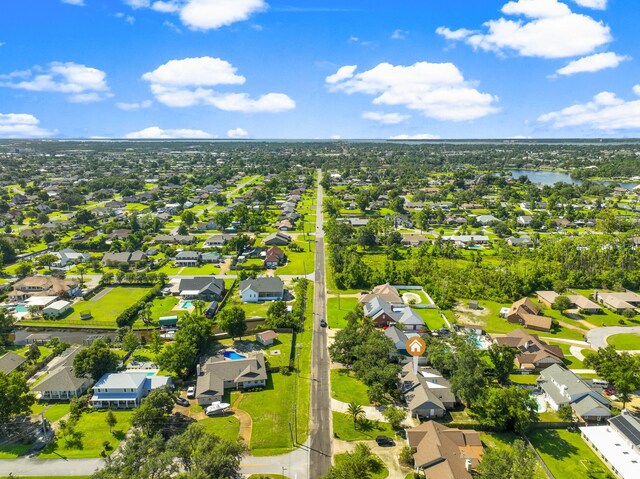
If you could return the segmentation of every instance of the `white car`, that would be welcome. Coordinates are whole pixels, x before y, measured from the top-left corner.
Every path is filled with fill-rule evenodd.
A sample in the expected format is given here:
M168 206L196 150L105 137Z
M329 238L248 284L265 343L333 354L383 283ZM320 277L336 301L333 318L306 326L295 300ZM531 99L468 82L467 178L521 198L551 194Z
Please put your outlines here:
M196 398L195 397L195 386L189 386L187 390L187 398L192 399Z

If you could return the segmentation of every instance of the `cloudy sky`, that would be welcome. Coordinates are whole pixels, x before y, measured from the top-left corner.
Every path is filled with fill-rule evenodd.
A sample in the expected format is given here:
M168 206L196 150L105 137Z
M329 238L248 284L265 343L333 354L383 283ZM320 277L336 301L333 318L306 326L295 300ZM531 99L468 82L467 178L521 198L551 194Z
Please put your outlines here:
M3 2L0 18L0 137L97 138L380 138L640 137L640 44L637 40L640 10L634 0L48 0L13 0Z

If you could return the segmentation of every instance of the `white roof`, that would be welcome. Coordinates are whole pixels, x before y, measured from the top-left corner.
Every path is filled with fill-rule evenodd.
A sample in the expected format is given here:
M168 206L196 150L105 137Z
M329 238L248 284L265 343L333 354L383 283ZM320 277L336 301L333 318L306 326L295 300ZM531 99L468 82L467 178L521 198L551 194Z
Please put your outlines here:
M580 430L618 472L623 479L634 479L638 478L640 470L640 453L631 448L627 441L610 425L603 426L581 427Z
M29 306L37 306L44 307L57 300L58 296L33 296L29 298L24 302Z
M147 372L124 372L122 373L110 373L103 375L94 386L94 389L98 388L111 389L133 388L136 389L144 382L147 377Z
M63 300L59 300L52 303L48 305L45 309L63 310L71 305L71 302Z

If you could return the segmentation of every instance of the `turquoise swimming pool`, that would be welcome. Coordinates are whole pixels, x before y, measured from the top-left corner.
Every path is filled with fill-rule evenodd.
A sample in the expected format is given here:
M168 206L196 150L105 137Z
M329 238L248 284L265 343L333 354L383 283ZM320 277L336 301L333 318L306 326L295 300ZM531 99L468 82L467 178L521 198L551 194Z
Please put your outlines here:
M194 306L193 305L192 301L186 301L182 303L181 308L182 309L190 309Z
M16 311L14 312L20 312L20 313L24 312L28 312L29 310L27 306L19 305L17 305L14 310Z

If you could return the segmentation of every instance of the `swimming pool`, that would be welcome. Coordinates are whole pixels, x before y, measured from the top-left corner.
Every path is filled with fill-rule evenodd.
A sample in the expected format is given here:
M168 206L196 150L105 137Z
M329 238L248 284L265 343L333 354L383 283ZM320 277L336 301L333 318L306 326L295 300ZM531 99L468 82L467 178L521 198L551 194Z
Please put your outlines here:
M246 356L239 354L234 351L226 351L222 354L225 358L233 360L246 359Z
M181 308L182 309L190 309L194 306L193 305L192 301L186 301L182 303Z
M147 378L148 377L151 377L156 375L156 372L154 371L150 371L146 373Z
M14 312L28 312L29 310L27 306L20 305L16 305L14 310L16 311Z

